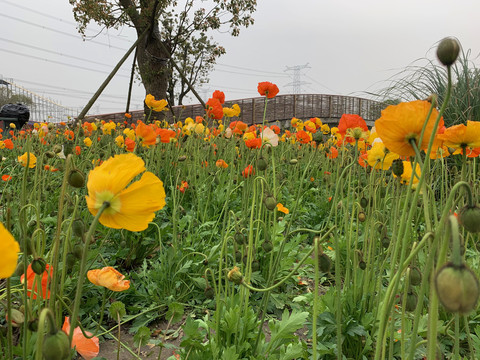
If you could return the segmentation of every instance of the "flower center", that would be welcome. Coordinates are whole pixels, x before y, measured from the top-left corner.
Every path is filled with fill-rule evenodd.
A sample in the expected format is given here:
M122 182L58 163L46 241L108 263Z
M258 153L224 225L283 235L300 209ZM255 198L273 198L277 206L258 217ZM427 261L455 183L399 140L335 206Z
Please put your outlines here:
M115 196L116 195L109 191L105 191L101 192L97 192L96 196L95 209L100 209L101 206L107 201L110 205L104 210L104 214L108 215L112 215L117 213L120 212L121 208L121 202L119 198Z

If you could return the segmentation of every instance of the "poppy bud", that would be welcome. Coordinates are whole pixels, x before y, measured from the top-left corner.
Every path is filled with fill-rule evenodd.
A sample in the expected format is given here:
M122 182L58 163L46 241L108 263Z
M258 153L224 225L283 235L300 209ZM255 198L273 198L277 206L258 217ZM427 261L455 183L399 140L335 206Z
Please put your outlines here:
M405 311L412 312L416 309L418 301L418 296L413 292L408 292L406 296L406 303L404 304L405 310Z
M477 205L473 206L469 206L467 205L461 209L459 216L459 221L466 230L472 233L476 233L480 232L480 209Z
M361 270L365 270L366 268L366 263L363 259L359 261L358 265Z
M63 152L65 156L66 156L73 153L73 144L72 142L68 142L63 145Z
M24 323L25 319L24 314L20 311L16 309L11 309L11 323L13 327L19 327ZM7 317L7 322L8 320L8 315Z
M76 259L80 260L82 258L84 246L83 244L77 244L74 246L73 253Z
M399 159L395 159L392 163L391 167L392 173L398 177L399 177L403 174L404 170L403 161Z
M368 205L368 200L364 197L363 196L360 200L360 203L361 207L365 209Z
M329 256L327 254L323 253L322 254L318 256L319 268L323 273L327 273L330 271L331 265L331 260Z
M45 271L46 267L46 261L42 258L37 258L32 261L31 267L34 273L38 275L42 275Z
M72 222L72 226L73 234L78 237L81 238L83 238L85 230L85 226L83 220L79 218L77 218Z
M366 216L365 212L362 211L358 213L358 219L360 222L364 222L366 220Z
M382 245L386 250L389 247L390 243L390 239L386 236L385 235L382 239Z
M272 245L271 241L266 240L262 243L262 247L266 254L267 253L268 253L272 251L273 249L273 243Z
M273 211L276 207L277 206L277 202L275 198L273 196L269 195L267 195L264 200L265 207L269 210Z
M55 154L57 154L61 152L62 150L62 146L57 144L53 146L53 149L52 149Z
M464 264L458 266L451 263L447 263L438 271L435 280L435 285L438 297L440 301L447 310L452 312L467 313L475 309L479 295L479 283L475 274Z
M261 171L267 170L266 169L268 165L266 160L262 157L259 157L257 161L257 169Z
M204 259L202 263L203 263L204 266L207 266L209 263L208 259Z
M15 269L14 274L16 276L21 276L24 272L24 263L23 261L19 261Z
M33 319L28 322L27 326L29 330L29 331L33 332L37 332L38 330L38 319Z
M242 245L245 243L245 236L240 232L236 232L234 235L234 239L237 244Z
M215 295L214 289L212 287L208 286L207 286L204 291L204 293L205 297L209 299L213 299Z
M233 269L228 272L227 277L228 279L238 285L240 285L241 284L243 280L243 276L239 270L239 268L235 266Z
M83 174L80 170L76 169L72 169L69 174L67 180L69 184L73 187L78 188L82 188L85 184L85 178Z
M72 269L75 264L77 260L74 254L72 253L67 253L66 258L66 262L65 267L68 273Z
M178 157L178 161L181 162L185 161L187 158L185 155L180 156Z
M298 163L298 160L294 158L292 159L288 162L292 165L294 165Z
M261 270L260 269L260 264L258 260L253 260L251 266L253 272Z
M45 151L45 155L47 158L51 158L55 157L55 152L51 151L47 151L46 153Z
M235 254L235 258L236 262L240 262L242 258L242 255L240 251L236 251Z
M451 37L447 37L440 41L439 45L437 49L437 56L439 60L443 65L447 66L451 66L456 60L459 54L460 50L460 44L457 39Z
M42 352L45 360L67 360L70 356L70 343L68 335L62 331L58 331L54 334L48 334L44 340L43 344L43 348Z
M422 279L422 275L418 267L414 266L416 267L410 267L409 283L413 286L417 286L421 284Z

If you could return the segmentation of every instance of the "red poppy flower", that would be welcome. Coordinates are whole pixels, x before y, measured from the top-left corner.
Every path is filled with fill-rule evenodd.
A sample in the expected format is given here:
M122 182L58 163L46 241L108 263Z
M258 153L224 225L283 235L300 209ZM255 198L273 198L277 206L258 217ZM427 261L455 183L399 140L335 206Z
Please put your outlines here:
M222 91L216 90L213 93L212 98L214 98L218 99L221 104L223 105L225 101L225 95Z
M81 150L80 146L77 145L75 148L75 153L76 155L80 155L81 154Z
M4 174L6 175L2 175L2 180L4 181L8 181L12 179L12 176L10 175Z
M299 130L296 134L296 138L300 143L305 144L309 143L312 140L311 135L309 135L306 131L302 130Z
M183 181L182 180L181 185L177 185L177 189L181 192L184 193L189 186L188 183L189 182Z
M270 127L274 132L274 133L278 135L280 132L280 128L276 125L271 125Z
M336 147L331 147L326 155L327 155L328 158L333 159L337 158L338 156L338 151Z
M265 96L268 98L272 98L276 96L277 95L279 91L278 86L270 82L260 82L258 85L257 89L260 95Z
M134 149L136 144L135 145L135 141L129 138L126 138L124 142L126 150L129 152L133 152Z
M35 280L36 275L32 268L32 264L30 264L27 269L27 295L32 297L33 299L37 299L37 294L40 295L40 288L38 285L39 280ZM46 268L41 277L41 296L45 299L50 299L50 291L47 287L51 281L52 277L53 269L49 264L46 264ZM22 274L20 281L23 283L26 274ZM35 287L33 290L34 283L35 281Z
M338 132L346 142L352 143L361 138L363 133L368 131L368 127L364 119L360 116L356 114L343 114L339 122L338 128Z

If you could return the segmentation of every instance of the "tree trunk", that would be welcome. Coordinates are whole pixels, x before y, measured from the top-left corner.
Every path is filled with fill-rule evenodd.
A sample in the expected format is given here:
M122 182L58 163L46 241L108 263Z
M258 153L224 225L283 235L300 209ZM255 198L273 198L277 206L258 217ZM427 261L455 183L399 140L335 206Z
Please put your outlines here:
M169 57L167 44L162 44L165 46L162 46L157 24L155 24L152 34L147 36L146 40L140 43L138 47L137 60L140 75L147 94L152 94L156 100L167 99L168 77L168 66ZM163 119L165 116L165 112L152 112L150 119ZM150 111L145 105L145 114L149 115ZM142 29L137 28L137 32Z

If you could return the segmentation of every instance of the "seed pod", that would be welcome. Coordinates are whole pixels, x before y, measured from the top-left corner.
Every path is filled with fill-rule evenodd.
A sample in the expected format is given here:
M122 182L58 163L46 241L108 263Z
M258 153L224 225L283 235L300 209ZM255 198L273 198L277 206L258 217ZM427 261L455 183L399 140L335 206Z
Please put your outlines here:
M266 170L268 165L266 159L262 157L259 157L257 161L257 169L261 171L262 171Z
M460 212L459 217L460 222L464 228L468 231L472 233L476 233L480 232L480 207L477 205L473 206L468 206L463 207Z
M277 202L275 198L271 195L267 195L264 200L265 207L269 210L273 211L276 207L277 206Z
M323 273L327 273L330 271L331 267L331 260L329 256L327 254L323 253L322 254L318 256L319 268Z
M85 184L85 178L83 174L80 170L76 169L72 169L69 174L67 180L69 184L73 187L78 188L82 188Z
M31 264L31 268L35 274L40 275L41 275L45 272L46 266L46 261L42 258L36 258L38 259L34 259Z
M416 267L410 267L409 283L413 286L417 286L421 284L422 279L422 275L419 268L415 266Z
M405 311L412 312L417 308L418 300L418 296L413 292L408 292L406 298L406 303L404 304L405 308Z
M45 360L67 360L70 356L70 343L68 335L62 331L58 331L54 334L49 334L45 337L43 345L43 350L42 352Z
M392 173L398 177L399 177L403 174L404 170L403 161L399 159L395 159L392 163L391 167Z
M437 49L437 56L439 60L443 65L447 66L451 66L456 60L459 54L460 50L460 44L456 38L448 37L441 40Z
M475 274L465 264L459 265L455 265L452 263L447 263L438 271L435 280L435 285L438 297L442 304L448 311L462 313L467 313L475 309L479 295L479 283Z
M296 165L298 162L298 160L294 158L292 159L288 162L292 165Z

